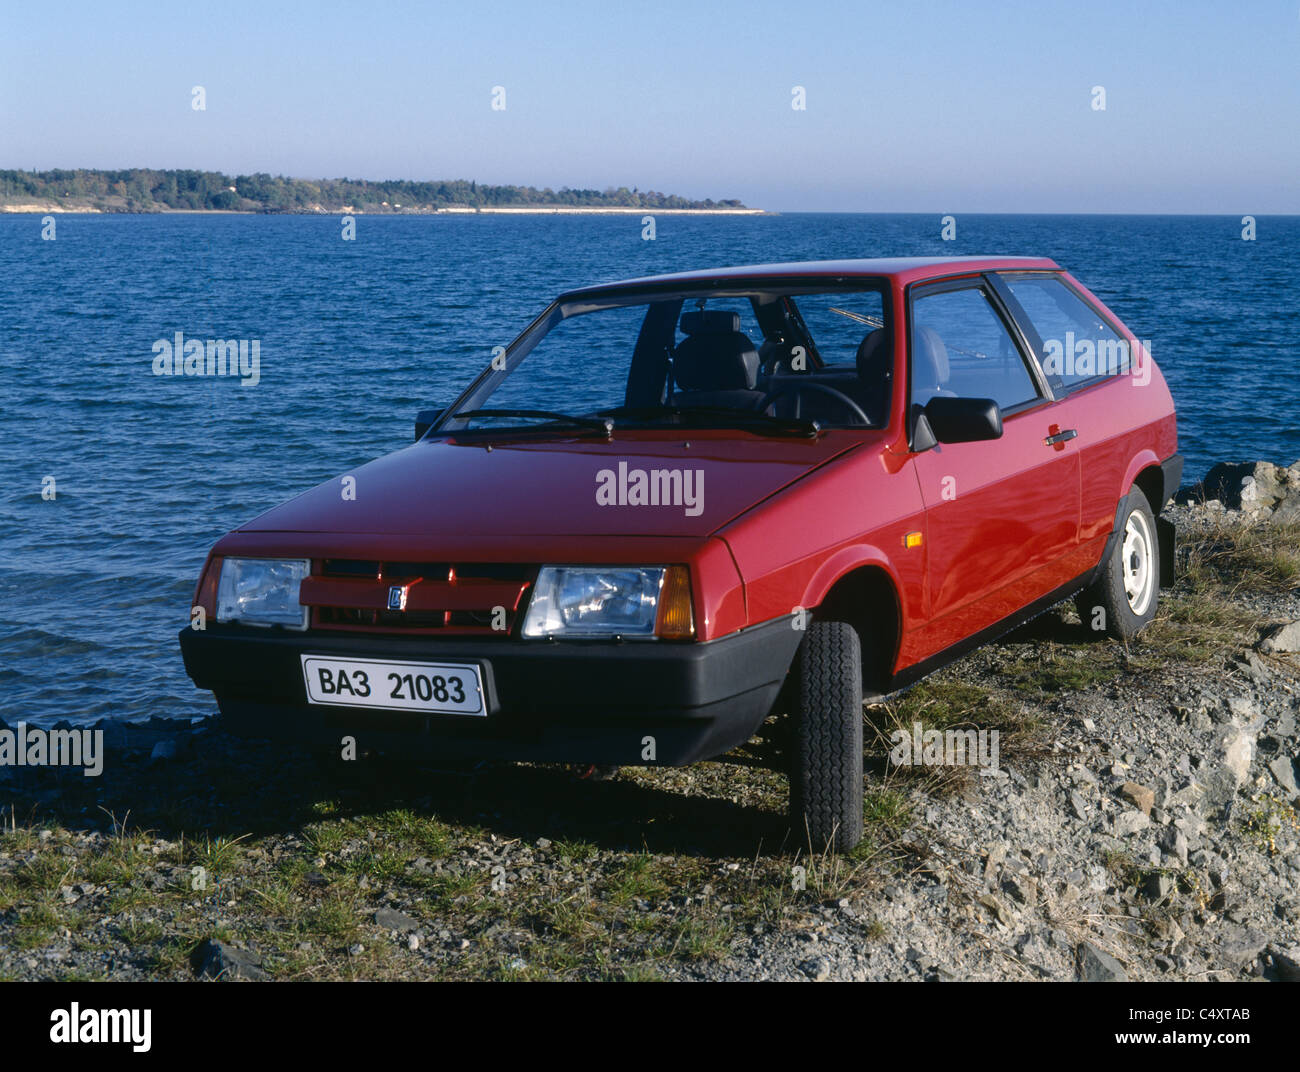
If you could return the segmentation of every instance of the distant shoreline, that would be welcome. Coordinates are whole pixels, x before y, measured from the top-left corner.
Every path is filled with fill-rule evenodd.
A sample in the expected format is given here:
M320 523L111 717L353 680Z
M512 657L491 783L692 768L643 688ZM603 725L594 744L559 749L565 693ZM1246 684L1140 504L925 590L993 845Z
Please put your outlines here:
M665 208L610 206L524 206L456 207L368 212L347 206L336 209L319 209L273 212L227 209L179 209L161 208L143 211L113 211L82 205L68 206L46 203L28 203L0 204L0 213L15 214L40 214L169 215L331 216L336 215L371 216L552 215L677 215L752 216L775 215L779 213L757 208Z

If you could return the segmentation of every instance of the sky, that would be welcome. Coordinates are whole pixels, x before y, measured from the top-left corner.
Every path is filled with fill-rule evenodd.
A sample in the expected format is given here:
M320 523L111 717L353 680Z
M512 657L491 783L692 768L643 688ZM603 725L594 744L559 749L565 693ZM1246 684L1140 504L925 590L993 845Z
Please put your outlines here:
M56 9L4 0L0 21L0 168L186 168L313 178L469 179L543 187L636 187L786 211L975 212L1300 213L1300 0L1026 2L684 2L582 4L465 0L455 4L360 2L178 4L61 2ZM504 109L492 108L494 87L504 87ZM194 109L194 86L203 86L205 109Z

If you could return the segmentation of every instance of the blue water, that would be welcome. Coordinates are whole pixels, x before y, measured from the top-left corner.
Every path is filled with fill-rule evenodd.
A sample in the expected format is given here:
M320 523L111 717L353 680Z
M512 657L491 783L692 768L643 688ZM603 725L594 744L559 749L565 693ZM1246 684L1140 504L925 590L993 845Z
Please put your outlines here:
M1300 457L1299 218L1259 218L1257 241L1241 241L1239 218L961 216L956 241L941 242L937 216L801 215L728 218L659 216L656 241L642 241L640 217L360 217L356 242L343 242L337 217L61 216L55 241L42 241L39 216L0 216L0 692L4 719L40 722L201 716L215 708L184 676L174 635L185 624L196 574L212 541L241 522L307 487L409 442L415 411L446 403L554 294L563 288L630 276L728 264L838 257L993 253L1051 255L1089 286L1142 338L1149 338L1177 401L1188 477L1200 476L1215 460L1265 458L1288 464ZM153 376L153 343L179 331L196 338L260 339L261 383L243 388L233 379ZM55 477L56 499L41 498L46 476Z

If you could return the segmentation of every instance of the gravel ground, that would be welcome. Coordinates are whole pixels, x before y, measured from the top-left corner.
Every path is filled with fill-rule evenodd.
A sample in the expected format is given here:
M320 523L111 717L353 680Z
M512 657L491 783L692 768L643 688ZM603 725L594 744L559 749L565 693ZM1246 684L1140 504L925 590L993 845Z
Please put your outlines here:
M917 980L930 979L1293 979L1300 976L1300 831L1296 824L1300 657L1259 644L1276 625L1300 619L1300 580L1276 537L1246 560L1240 533L1269 524L1270 509L1195 503L1170 508L1180 532L1180 558L1193 577L1166 594L1160 620L1132 646L1090 639L1071 609L1057 609L889 702L867 707L867 840L850 856L810 854L786 828L781 719L770 719L765 737L718 761L683 769L624 769L614 774L511 763L441 771L375 758L350 765L227 737L215 723L107 726L109 755L103 776L0 766L0 978L441 978ZM887 760L889 730L914 722L1001 728L1002 746L997 770L896 769Z

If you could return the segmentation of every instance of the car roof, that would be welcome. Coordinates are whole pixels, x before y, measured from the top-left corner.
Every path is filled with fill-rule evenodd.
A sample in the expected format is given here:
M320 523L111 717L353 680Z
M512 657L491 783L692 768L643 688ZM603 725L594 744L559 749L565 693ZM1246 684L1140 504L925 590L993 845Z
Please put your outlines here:
M926 279L979 271L1032 269L1061 271L1060 266L1048 258L993 256L959 256L955 257L901 257L790 262L715 268L635 278L580 288L566 292L559 300L644 289L658 289L675 284L689 285L725 281L746 282L770 279L785 282L807 278L810 282L832 277L893 278L904 284Z

